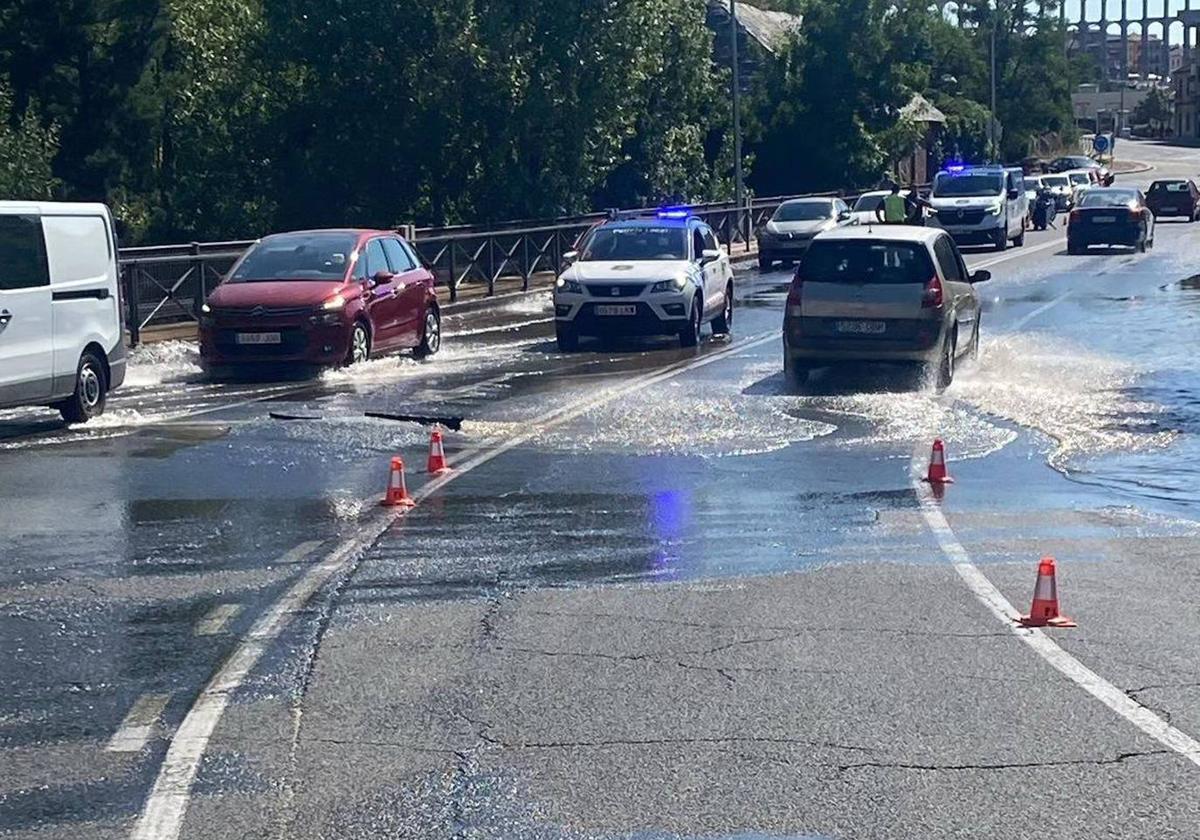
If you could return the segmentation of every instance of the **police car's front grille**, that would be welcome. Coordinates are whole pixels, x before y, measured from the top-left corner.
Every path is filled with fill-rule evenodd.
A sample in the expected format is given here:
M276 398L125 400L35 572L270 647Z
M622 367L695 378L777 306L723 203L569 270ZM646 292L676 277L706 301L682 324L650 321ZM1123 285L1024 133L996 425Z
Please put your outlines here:
M620 298L637 297L643 293L645 285L588 284L584 286L591 296L605 298Z

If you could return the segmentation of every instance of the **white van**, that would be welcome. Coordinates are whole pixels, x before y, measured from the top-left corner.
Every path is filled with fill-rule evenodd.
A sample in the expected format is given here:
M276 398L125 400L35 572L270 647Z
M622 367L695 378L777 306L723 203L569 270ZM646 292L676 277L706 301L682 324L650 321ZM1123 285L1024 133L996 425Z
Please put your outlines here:
M995 166L953 167L938 173L934 181L930 202L934 210L931 221L948 232L959 244L990 244L999 250L1005 250L1010 242L1020 247L1025 242L1025 223L1028 207L1020 170Z
M117 247L111 215L103 204L0 201L0 408L24 405L45 405L57 408L68 422L82 422L103 412L108 391L124 382L126 363L118 274Z

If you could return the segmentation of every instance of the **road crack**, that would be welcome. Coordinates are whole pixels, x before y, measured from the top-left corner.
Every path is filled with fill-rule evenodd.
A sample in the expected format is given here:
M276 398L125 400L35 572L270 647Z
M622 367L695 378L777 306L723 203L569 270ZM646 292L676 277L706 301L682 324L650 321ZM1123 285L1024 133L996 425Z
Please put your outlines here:
M1107 758L1054 760L1023 762L945 764L898 762L866 762L838 765L836 769L839 774L861 769L905 770L927 772L967 772L1015 770L1078 766L1105 766L1122 764L1131 759L1138 758L1169 755L1173 754L1171 750L1126 751Z

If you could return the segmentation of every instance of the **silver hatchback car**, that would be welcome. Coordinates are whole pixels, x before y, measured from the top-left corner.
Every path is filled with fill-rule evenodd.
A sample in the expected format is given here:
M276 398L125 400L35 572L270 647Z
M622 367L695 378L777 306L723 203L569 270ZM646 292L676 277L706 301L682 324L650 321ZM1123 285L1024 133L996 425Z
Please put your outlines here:
M991 279L988 271L969 272L951 236L938 228L876 225L833 230L817 236L798 266L787 299L783 328L784 368L792 384L802 384L812 368L843 361L916 362L933 370L939 389L951 384L958 358L977 353L980 336L980 303L973 284Z

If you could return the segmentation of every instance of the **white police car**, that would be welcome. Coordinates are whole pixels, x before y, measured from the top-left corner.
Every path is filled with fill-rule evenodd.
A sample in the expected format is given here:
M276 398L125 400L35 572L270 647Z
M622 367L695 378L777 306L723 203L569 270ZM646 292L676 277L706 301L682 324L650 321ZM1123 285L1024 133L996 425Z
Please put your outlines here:
M733 274L727 251L719 245L711 227L683 210L662 210L652 216L616 218L595 227L583 239L579 251L564 255L572 263L557 279L554 291L556 335L559 348L565 351L576 349L581 336L608 337L622 335L678 335L682 347L697 346L703 324L711 321L714 334L728 334L733 320Z

